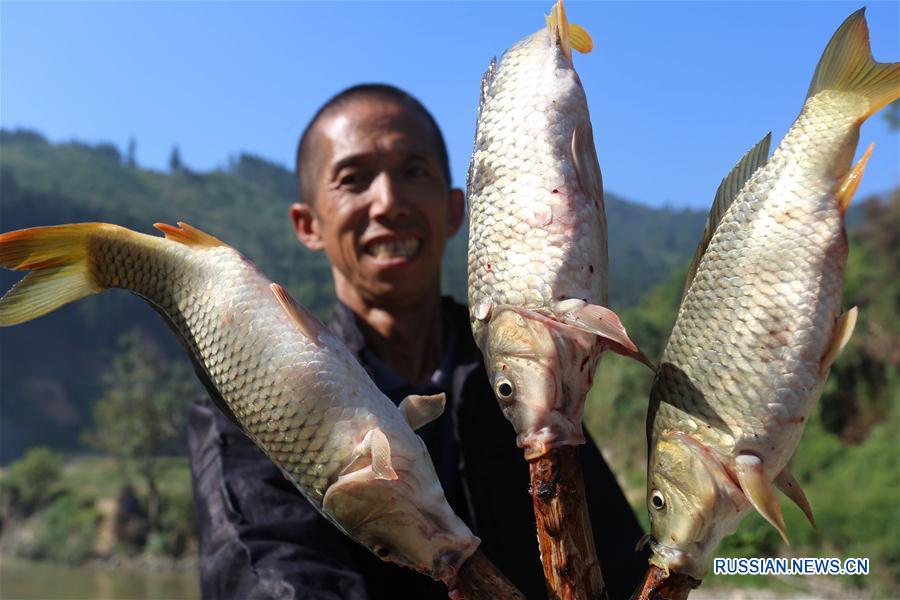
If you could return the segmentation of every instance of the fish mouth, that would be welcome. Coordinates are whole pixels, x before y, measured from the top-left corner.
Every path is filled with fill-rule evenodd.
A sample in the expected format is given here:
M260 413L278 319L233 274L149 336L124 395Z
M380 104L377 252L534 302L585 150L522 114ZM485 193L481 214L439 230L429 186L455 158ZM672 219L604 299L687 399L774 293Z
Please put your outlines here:
M421 252L423 245L422 239L416 236L381 236L366 242L363 246L364 253L369 257L384 263L398 263L407 262L416 258Z
M702 553L698 544L691 544L697 548L689 549L677 548L661 544L651 537L649 543L653 554L650 559L650 563L664 570L667 577L673 572L690 576L701 581L705 574L699 562Z

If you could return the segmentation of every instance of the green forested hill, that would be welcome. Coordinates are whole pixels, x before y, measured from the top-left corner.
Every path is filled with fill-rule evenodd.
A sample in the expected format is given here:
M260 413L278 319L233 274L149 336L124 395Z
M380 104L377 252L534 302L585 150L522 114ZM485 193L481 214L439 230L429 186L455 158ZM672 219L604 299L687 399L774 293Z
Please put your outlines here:
M333 290L326 258L301 248L290 227L287 211L296 194L294 176L285 167L242 153L225 168L200 174L184 169L163 173L127 165L116 146L79 143L51 144L34 131L0 131L0 230L7 231L26 227L84 221L107 221L157 235L152 223L184 221L209 232L239 249L273 279L285 285L299 300L322 317L328 316ZM88 425L90 403L98 395L100 375L114 351L116 338L134 328L140 329L173 355L180 356L180 350L158 317L139 300L125 292L114 291L71 305L27 325L0 331L0 463L18 456L24 448L37 443L66 447L77 445L78 433ZM607 194L611 277L611 305L617 309L632 305L690 257L706 216L698 211L653 209ZM444 267L445 290L462 300L465 296L465 232L451 241ZM0 284L5 291L20 275L4 271L0 275Z

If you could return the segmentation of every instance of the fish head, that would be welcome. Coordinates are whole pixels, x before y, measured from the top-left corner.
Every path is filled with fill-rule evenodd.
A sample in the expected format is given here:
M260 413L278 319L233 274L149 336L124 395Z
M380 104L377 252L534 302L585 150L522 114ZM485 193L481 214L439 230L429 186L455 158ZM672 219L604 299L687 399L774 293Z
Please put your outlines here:
M486 369L496 397L504 414L518 434L517 442L529 460L541 456L555 446L584 443L581 425L584 402L591 383L593 361L583 359L595 357L594 336L575 330L533 311L508 306L492 311L486 334Z
M453 579L462 565L476 550L480 541L454 513L446 501L423 442L420 450L426 455L416 460L410 460L398 455L396 445L392 460L397 479L386 479L378 477L369 466L341 476L327 491L323 499L322 511L351 537L383 560L416 570L436 580L449 581ZM423 457L428 464L422 464Z
M649 464L647 502L651 525L651 563L663 569L667 574L671 571L686 574L699 580L704 577L711 554L723 537L735 529L742 513L741 507L734 502L734 494L739 491L720 462L707 447L689 435L665 432L659 435L652 446Z

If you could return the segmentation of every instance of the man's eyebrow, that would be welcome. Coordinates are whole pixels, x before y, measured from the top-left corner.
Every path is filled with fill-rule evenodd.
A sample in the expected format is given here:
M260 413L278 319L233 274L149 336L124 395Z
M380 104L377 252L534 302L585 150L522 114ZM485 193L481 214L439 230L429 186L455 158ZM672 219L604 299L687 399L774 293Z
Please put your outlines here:
M369 157L369 153L356 153L341 158L332 164L330 170L333 175L338 173L342 169L349 166L354 166L365 162Z

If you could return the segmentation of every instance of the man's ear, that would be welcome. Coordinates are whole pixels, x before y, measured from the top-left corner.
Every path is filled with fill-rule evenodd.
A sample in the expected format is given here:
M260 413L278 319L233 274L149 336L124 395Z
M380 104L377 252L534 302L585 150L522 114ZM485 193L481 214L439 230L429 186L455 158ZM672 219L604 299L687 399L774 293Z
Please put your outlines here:
M462 224L465 213L465 200L464 193L458 187L450 190L448 213L448 239L456 234Z
M318 252L324 249L324 241L321 235L321 225L316 215L311 206L305 203L294 203L290 208L290 215L292 220L296 235L299 241L310 250Z

